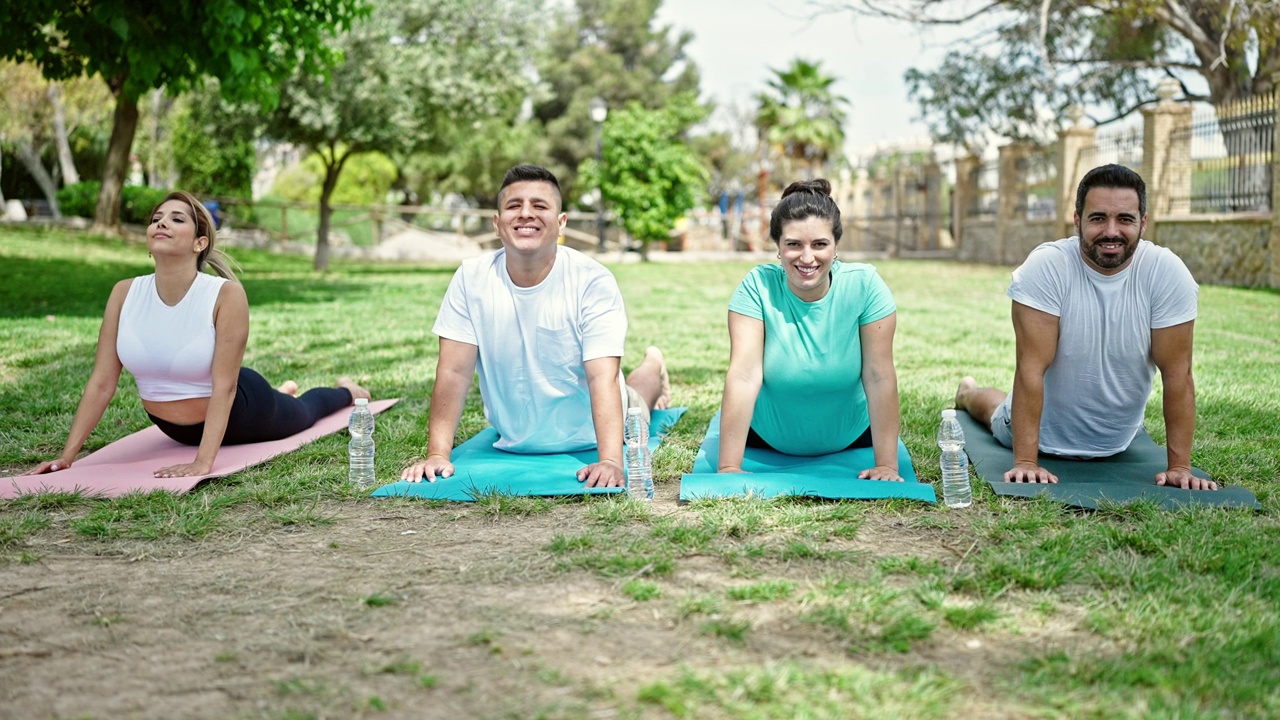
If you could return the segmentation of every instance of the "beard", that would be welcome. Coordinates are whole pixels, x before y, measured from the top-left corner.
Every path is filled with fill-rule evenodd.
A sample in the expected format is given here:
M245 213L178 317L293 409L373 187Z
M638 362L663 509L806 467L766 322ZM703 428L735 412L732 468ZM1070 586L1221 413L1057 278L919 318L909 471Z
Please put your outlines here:
M1138 243L1135 241L1131 243L1124 237L1099 237L1088 243L1084 250L1085 256L1099 268L1112 269L1123 266L1135 254ZM1122 252L1118 255L1103 255L1099 249L1099 243L1118 242L1122 247Z

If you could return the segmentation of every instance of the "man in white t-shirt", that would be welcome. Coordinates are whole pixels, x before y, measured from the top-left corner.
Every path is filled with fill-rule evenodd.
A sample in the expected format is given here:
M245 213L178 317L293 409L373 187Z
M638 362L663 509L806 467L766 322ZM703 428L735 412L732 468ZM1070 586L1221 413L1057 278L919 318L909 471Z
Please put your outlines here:
M551 453L598 449L598 461L579 470L577 478L589 487L623 486L622 455L624 410L639 406L645 414L668 405L670 392L664 358L658 348L648 348L643 363L624 380L620 368L627 326L622 296L612 274L592 258L557 243L566 223L558 180L548 169L533 165L519 165L508 171L502 183L493 224L503 249L463 262L452 279L432 330L440 337L440 350L429 415L427 457L403 470L402 479L416 482L450 477L455 469L449 459L471 378L477 374L486 418L501 436L493 447L514 453Z
M977 386L973 377L963 377L956 395L956 406L987 425L999 442L1013 449L1014 465L1003 477L1010 482L1057 482L1057 477L1039 465L1039 453L1078 458L1108 457L1125 450L1140 430L1157 368L1161 375L1167 443L1167 469L1155 475L1155 484L1190 489L1217 489L1216 483L1192 476L1190 455L1196 414L1192 362L1193 331L1199 289L1185 265L1172 251L1141 239L1147 221L1145 184L1138 174L1120 165L1106 165L1087 172L1078 188L1075 217L1076 236L1038 246L1014 272L1009 289L1017 355L1013 392Z

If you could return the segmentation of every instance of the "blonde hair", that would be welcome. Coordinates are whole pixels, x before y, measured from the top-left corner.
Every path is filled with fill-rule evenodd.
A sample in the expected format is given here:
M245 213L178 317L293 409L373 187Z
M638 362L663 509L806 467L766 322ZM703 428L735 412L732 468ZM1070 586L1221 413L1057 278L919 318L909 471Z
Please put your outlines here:
M195 226L195 237L206 236L209 242L197 257L197 270L204 273L206 266L213 269L215 273L221 277L237 282L236 272L240 270L238 264L222 250L215 248L216 234L216 226L209 210L193 195L187 192L175 190L167 194L164 198L152 211L152 217L160 206L172 200L180 202L189 207Z

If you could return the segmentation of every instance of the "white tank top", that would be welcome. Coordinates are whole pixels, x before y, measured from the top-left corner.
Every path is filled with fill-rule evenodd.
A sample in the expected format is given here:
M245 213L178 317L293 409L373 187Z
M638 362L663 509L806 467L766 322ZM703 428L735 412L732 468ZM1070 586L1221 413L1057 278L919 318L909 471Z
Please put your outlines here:
M227 279L199 272L184 297L174 306L165 305L156 291L154 274L137 277L132 282L122 307L116 342L117 355L124 367L134 376L141 398L150 401L168 401L211 396L211 373L215 342L213 311L221 288Z

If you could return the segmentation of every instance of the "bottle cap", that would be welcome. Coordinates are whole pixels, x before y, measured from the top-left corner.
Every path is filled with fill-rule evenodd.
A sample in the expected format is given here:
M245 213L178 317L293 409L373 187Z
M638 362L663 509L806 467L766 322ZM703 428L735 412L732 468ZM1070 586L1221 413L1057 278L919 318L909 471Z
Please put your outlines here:
M944 419L952 419L956 417L956 410L949 408L941 410L941 417Z
M634 415L641 415L641 409L637 407L630 407L627 411L627 416Z
M357 406L367 406L369 402L368 398L358 398L353 402Z

